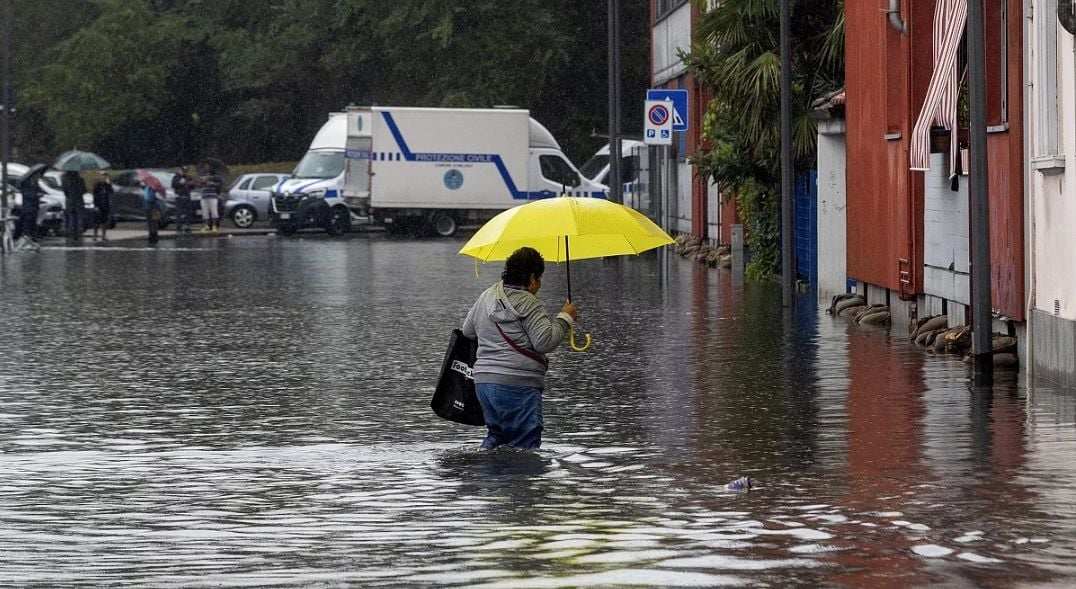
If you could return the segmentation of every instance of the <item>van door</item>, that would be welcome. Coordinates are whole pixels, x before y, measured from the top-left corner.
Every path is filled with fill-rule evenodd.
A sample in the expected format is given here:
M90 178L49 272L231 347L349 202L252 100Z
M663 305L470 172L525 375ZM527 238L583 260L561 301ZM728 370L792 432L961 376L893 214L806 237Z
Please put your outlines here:
M579 193L582 182L579 174L560 152L555 151L535 150L531 157L530 175L531 179L530 192L547 192L551 196L558 196L563 192L569 195L588 196Z
M372 136L369 122L371 113L363 111L348 112L348 131L345 150L345 163L344 180L342 188L345 201L350 207L365 209L369 204L372 175L371 163L372 157Z

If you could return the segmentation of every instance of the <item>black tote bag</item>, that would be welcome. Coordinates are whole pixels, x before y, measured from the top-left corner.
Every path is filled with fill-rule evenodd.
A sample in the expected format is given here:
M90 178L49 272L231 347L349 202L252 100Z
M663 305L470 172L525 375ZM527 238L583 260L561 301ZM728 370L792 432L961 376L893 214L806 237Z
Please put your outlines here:
M476 359L477 341L466 337L459 329L454 329L442 365L434 395L431 401L431 407L438 416L448 420L468 425L483 426L485 423L481 407L477 397L472 371Z

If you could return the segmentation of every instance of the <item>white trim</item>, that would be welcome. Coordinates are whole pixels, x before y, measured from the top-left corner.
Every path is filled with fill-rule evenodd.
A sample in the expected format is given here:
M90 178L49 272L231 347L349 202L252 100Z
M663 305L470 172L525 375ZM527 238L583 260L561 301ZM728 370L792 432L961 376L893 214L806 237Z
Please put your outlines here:
M1032 143L1032 161L1049 156L1056 156L1062 154L1063 139L1061 132L1059 103L1060 97L1058 85L1058 33L1059 24L1056 17L1058 0L1040 0L1041 18L1033 18L1033 25L1035 32L1034 59L1037 106L1036 127Z

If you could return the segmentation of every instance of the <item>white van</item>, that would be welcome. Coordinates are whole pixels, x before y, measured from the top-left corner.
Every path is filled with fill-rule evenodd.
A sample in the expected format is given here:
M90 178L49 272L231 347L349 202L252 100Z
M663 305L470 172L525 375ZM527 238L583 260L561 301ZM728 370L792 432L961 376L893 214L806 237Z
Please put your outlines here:
M626 139L621 139L621 166L622 194L624 204L638 209L644 198L643 192L647 189L639 171L648 169L649 150L647 145L641 141ZM610 172L610 144L605 144L580 168L581 173L593 182L607 186Z
M308 226L323 226L331 232L344 231L347 207L392 231L431 232L447 237L455 233L460 224L486 221L498 212L531 200L564 194L606 198L606 187L583 178L548 131L523 109L455 109L374 107L354 108L345 113L332 113L292 178L280 184L273 197L274 223L284 233Z
M291 234L303 227L320 227L332 234L345 233L351 229L352 215L345 203L342 192L345 168L345 149L347 138L347 113L333 113L315 136L307 152L289 177L279 182L273 187L270 208L270 219L280 233Z

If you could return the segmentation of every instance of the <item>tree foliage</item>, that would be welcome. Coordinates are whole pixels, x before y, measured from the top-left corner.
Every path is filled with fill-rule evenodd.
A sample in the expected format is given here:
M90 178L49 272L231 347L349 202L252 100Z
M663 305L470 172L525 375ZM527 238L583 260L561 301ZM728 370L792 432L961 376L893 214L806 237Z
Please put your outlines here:
M350 104L481 107L509 104L527 108L552 131L575 158L587 157L601 141L590 134L606 127L606 2L599 0L452 1L448 0L268 0L264 2L233 0L16 0L16 63L19 112L16 145L30 159L47 159L58 150L74 147L96 150L121 165L153 165L194 160L210 154L236 163L296 159L328 114ZM633 40L648 39L648 6L634 1L624 8L624 52L625 122L636 128L648 77L648 45Z
M772 275L779 265L780 121L779 0L724 0L704 15L690 54L684 56L690 68L714 94L706 114L703 127L706 147L692 159L702 172L715 180L724 190L738 195L738 208L746 224L753 257L749 273L760 278ZM794 157L799 170L814 166L816 137L814 120L810 117L810 105L816 98L843 85L843 2L839 0L792 2L792 104Z

